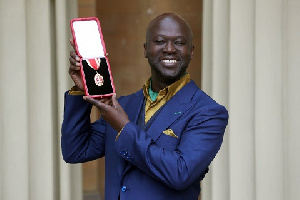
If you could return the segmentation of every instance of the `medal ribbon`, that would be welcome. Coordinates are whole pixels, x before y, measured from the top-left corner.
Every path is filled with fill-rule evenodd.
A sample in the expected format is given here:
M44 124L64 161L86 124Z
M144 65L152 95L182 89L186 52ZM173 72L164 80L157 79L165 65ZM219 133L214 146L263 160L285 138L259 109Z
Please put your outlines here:
M100 66L101 61L100 58L96 58L94 59L88 59L86 60L89 66L95 70L98 70Z

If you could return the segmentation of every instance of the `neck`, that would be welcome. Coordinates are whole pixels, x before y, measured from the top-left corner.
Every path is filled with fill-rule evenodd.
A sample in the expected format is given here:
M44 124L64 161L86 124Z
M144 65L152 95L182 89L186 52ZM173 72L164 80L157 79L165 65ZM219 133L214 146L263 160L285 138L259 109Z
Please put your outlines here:
M152 77L151 82L151 87L153 92L157 92L157 93L161 90L170 85L172 84L165 83L159 80L160 81L154 80L156 79Z
M177 81L187 73L185 72L183 73L177 77L172 79L173 78L168 78L161 76L158 74L154 72L154 74L152 71L151 81L151 85L153 93L154 92L158 92L163 89L167 87Z

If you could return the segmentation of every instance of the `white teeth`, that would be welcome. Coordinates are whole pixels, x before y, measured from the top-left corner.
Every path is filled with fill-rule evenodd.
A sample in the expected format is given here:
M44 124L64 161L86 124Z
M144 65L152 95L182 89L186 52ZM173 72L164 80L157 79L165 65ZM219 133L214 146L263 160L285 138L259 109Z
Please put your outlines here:
M178 61L174 60L162 60L162 62L167 63L176 63Z

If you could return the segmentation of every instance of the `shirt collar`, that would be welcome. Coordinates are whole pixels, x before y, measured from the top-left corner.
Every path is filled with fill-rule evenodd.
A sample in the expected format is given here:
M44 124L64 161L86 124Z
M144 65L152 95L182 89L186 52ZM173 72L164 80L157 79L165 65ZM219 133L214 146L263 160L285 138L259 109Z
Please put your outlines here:
M189 82L190 82L190 75L187 73L177 81L161 90L157 93L153 91L152 92L151 83L151 76L144 85L143 88L143 92L145 97L153 102L157 100L159 100L165 97L167 97L167 101L168 100L173 96L175 95L177 91L178 91L185 85Z

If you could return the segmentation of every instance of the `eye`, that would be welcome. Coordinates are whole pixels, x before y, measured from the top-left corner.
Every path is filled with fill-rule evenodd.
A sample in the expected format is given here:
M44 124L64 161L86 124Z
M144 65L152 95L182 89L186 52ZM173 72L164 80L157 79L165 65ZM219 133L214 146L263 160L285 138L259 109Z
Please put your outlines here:
M184 41L178 40L180 41L175 41L175 44L181 46L185 45L186 43Z
M165 41L163 40L155 40L154 43L158 45L161 45L165 43Z

